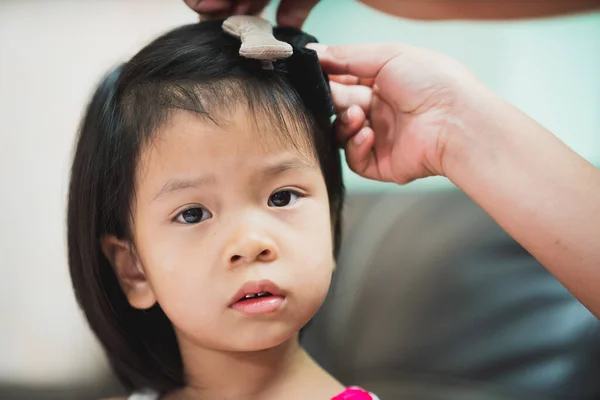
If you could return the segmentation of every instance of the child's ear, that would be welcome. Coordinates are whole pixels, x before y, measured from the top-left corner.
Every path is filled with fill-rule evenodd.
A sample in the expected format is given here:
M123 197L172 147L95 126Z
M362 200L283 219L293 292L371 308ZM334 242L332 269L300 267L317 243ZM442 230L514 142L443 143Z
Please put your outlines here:
M103 253L110 263L131 306L138 309L147 309L153 306L156 302L156 297L148 280L138 257L133 250L129 242L119 239L113 235L108 235L101 238L101 247Z

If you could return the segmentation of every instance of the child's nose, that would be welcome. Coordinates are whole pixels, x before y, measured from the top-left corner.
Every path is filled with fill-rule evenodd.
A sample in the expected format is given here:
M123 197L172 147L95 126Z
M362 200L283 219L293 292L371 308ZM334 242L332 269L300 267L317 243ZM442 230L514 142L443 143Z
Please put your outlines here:
M267 235L255 232L251 233L247 231L241 232L232 241L231 245L226 253L227 261L231 266L235 266L249 264L255 262L270 262L278 259L278 250L274 241Z

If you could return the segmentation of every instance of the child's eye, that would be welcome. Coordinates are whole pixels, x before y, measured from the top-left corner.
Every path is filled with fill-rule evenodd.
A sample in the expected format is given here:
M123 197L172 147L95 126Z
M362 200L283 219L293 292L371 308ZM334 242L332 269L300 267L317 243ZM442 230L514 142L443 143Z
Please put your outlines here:
M292 204L298 201L298 199L302 197L302 194L292 190L281 190L271 195L268 201L268 205L271 207L284 207L288 205Z
M183 211L178 214L175 220L180 223L185 224L196 224L201 222L213 216L209 211L202 207L192 207Z

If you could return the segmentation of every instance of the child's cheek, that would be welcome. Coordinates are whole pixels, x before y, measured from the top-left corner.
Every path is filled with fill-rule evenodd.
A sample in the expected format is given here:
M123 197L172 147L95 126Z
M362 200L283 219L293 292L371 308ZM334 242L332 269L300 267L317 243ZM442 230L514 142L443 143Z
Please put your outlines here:
M318 307L324 299L330 284L334 265L329 207L325 201L315 202L311 204L309 212L310 217L302 218L299 228L293 241L294 245L289 250L292 257L291 263L294 267L292 273L297 286L293 289L304 293L318 303Z
M192 322L198 320L209 321L209 310L214 309L218 306L210 303L219 297L214 295L214 286L209 285L212 280L209 274L212 269L208 265L203 265L207 262L202 253L202 247L194 237L195 233L188 226L168 237L164 236L160 239L155 237L149 250L145 261L150 277L151 284L159 304L173 323L177 326L180 320ZM180 232L186 228L188 232Z

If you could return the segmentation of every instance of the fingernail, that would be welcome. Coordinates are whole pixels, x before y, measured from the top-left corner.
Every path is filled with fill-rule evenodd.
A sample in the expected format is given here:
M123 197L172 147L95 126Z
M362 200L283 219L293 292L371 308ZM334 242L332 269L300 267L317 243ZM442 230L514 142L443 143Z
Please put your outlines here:
M348 124L351 120L351 118L352 106L342 113L341 119L344 124Z
M310 43L306 45L306 49L307 48L311 49L317 52L317 54L321 55L322 54L327 50L327 46L319 43Z
M353 140L354 140L354 142L357 146L360 145L366 140L367 136L367 129L362 128L357 134L356 134Z

